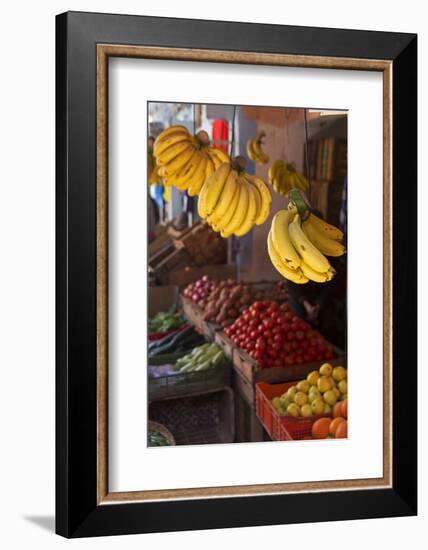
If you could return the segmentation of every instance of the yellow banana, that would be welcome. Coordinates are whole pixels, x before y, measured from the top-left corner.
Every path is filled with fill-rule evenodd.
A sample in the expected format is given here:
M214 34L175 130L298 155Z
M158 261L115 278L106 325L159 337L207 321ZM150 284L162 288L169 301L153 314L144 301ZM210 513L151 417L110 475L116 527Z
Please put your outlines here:
M198 207L199 215L204 218L211 214L215 207L231 170L231 167L230 163L223 163L215 172L211 174L204 184L201 192L199 196Z
M242 224L236 229L235 228L234 234L239 237L243 236L251 230L254 225L255 220L257 212L257 203L254 195L259 192L249 183L243 180L242 185L246 187L247 191L248 199L248 204L247 211Z
M270 161L269 160L269 156L265 153L261 147L261 143L258 139L253 141L252 149L255 154L256 159L256 163L257 162L261 164L265 164Z
M179 157L186 151L190 149L194 152L195 148L194 145L187 140L183 140L167 148L161 155L156 157L159 166L167 166L167 171L171 174L173 171L172 167L173 165L173 161Z
M310 241L301 228L300 216L296 213L293 220L288 226L290 239L295 249L306 264L317 272L325 272L330 269L330 264L327 259Z
M195 151L194 146L189 144L186 148L182 150L178 155L165 165L167 177L170 177L174 175L178 172L189 162L193 155Z
M318 233L322 234L331 239L337 240L339 241L343 239L344 235L340 229L335 226L328 223L320 218L314 214L310 215L311 224L318 232Z
M254 139L249 139L247 142L246 146L247 156L248 156L250 160L254 161L255 159L255 154L253 148Z
M289 174L286 168L283 166L280 171L278 175L279 181L279 187L280 191L279 192L284 195L288 194L290 190L292 187L290 179Z
M273 184L273 181L276 177L280 168L285 164L282 160L275 160L269 168L268 172L268 176L269 182Z
M261 147L261 141L265 134L264 132L260 132L256 138L248 139L246 147L248 157L254 162L261 164L265 164L269 161L269 157L266 154Z
M257 212L255 220L255 225L261 225L265 222L269 215L270 211L270 205L271 199L270 192L266 185L262 180L258 179L258 184L248 178L248 173L245 176L249 184L252 185L257 192L256 192L255 196L257 204ZM264 192L268 192L265 195Z
M240 183L239 188L239 193L238 204L234 215L230 221L223 229L221 232L221 236L225 238L229 237L237 229L241 226L244 221L245 217L247 213L249 200L249 193L246 185Z
M230 203L221 219L216 222L215 226L217 231L221 231L230 224L231 221L234 217L236 213L239 204L240 190L240 185L238 181L235 190L235 192L230 202Z
M253 191L253 200L255 201L256 205L256 211L254 223L258 225L260 225L260 223L255 223L259 220L262 213L262 208L263 204L261 195L256 186L247 180L246 181L249 186L250 186Z
M206 167L208 160L206 156L199 151L199 161L197 169L189 180L188 191L189 196L194 196L200 193L201 189L203 185L206 180L205 177Z
M213 161L215 156L220 162L220 163L229 162L230 162L230 158L229 155L222 150L217 148L209 147L208 152Z
M217 203L212 213L208 217L207 219L210 224L218 225L221 221L227 210L234 196L238 186L237 179L238 181L238 175L235 170L231 170L227 178L224 186L220 195Z
M282 261L280 256L278 252L275 247L272 236L272 231L270 231L268 235L267 243L268 247L268 253L272 263L277 270L283 277L292 281L298 284L303 284L308 282L308 279L299 268L293 269L288 266Z
M175 186L181 190L185 190L190 186L193 179L200 168L202 157L199 151L195 151L193 155L189 161L178 171L169 178L169 181Z
M309 184L307 179L302 173L295 171L296 177L300 184L301 188L303 191L307 191Z
M260 178L259 177L254 175L246 174L246 178L252 183L257 186L258 189L264 201L270 206L272 200L272 196L270 191L268 187L264 181Z
M155 143L159 144L172 134L179 133L185 134L186 135L190 135L188 130L185 126L179 125L173 125L162 131L159 135L155 141Z
M343 255L345 251L344 245L338 241L330 238L319 232L311 222L312 215L302 224L302 228L304 232L314 246L320 250L324 254L328 256L338 257Z
M214 162L211 158L206 152L205 154L207 158L207 162L205 172L205 180L207 180L216 170Z
M332 273L331 269L327 270L327 271L322 273L312 269L309 265L302 261L300 268L306 277L310 280L315 282L322 283L329 281L332 277Z
M289 234L289 226L294 217L294 213L288 210L281 210L277 212L272 221L271 228L272 239L281 261L288 267L296 270L301 264L301 259L294 247Z
M164 163L169 159L174 158L170 156L173 151L172 147L182 142L185 143L194 143L191 135L189 134L186 135L179 132L169 135L165 140L158 144L156 140L153 149L154 154L157 158L162 160L164 157L167 159Z

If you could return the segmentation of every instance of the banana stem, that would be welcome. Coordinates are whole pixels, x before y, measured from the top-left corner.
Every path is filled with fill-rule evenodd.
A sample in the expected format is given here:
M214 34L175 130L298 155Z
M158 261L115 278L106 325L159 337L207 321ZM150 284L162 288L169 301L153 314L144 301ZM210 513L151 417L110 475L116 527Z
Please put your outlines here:
M299 190L295 189L291 189L289 195L290 199L296 207L302 221L306 220L310 214L310 206L305 199Z

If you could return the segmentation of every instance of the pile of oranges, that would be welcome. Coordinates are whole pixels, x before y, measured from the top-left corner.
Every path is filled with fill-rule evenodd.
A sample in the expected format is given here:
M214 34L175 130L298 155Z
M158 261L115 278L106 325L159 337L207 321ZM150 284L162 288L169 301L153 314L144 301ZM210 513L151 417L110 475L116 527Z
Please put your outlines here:
M347 438L347 428L348 406L348 400L344 400L336 403L333 410L333 419L327 417L321 418L315 421L312 427L312 439L340 438Z

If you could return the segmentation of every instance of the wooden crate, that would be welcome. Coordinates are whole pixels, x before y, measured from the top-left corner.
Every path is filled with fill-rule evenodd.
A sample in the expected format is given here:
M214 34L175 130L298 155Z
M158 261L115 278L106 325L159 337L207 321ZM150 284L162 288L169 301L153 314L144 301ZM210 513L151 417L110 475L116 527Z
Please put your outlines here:
M171 280L171 273L177 270L181 270L192 263L191 259L186 250L182 249L183 250L175 250L168 255L159 262L155 267L151 269L154 273L157 280L163 284L172 284Z
M233 350L235 346L235 345L232 341L223 331L224 330L219 330L215 332L215 342L222 348L225 353L226 357L230 360L233 360Z
M207 340L214 341L216 332L219 328L217 326L211 323L206 322L203 318L204 314L203 310L189 299L181 295L180 297L182 310L184 315L200 334L202 334ZM230 355L229 360L233 359Z
M163 246L156 250L153 254L149 255L148 262L149 268L154 269L158 266L160 262L161 262L175 250L171 241L167 241Z
M177 303L178 298L179 294L178 287L174 286L150 286L149 288L148 303L149 317L153 317L157 313L161 311L168 311L173 305Z
M213 279L218 280L232 278L236 276L236 266L233 264L220 264L216 265L212 265L204 267L186 267L183 269L170 274L170 284L174 284L179 286L184 287L206 275Z
M181 239L188 233L192 230L192 227L187 227L187 226L180 230L179 229L175 229L171 224L168 228L168 234L170 238L174 240L174 243L180 240Z
M240 348L234 347L232 360L235 369L239 371L245 378L253 384L264 381L264 382L277 383L303 379L313 370L318 370L320 366L324 361L319 361L298 365L268 368L260 368L255 360ZM328 344L334 349L336 357L327 361L334 366L343 364L345 360L345 355L331 344Z
M178 249L182 248L186 249L196 266L203 266L223 263L227 260L226 242L222 237L211 229L208 224L199 223L194 226L182 236L178 238L174 238L174 246Z
M161 249L168 244L172 245L173 246L171 239L168 234L165 232L157 236L150 244L149 242L148 251L149 258Z
M233 368L233 377L234 387L244 400L249 407L254 408L256 404L256 400L255 385L246 378L242 374L239 370Z

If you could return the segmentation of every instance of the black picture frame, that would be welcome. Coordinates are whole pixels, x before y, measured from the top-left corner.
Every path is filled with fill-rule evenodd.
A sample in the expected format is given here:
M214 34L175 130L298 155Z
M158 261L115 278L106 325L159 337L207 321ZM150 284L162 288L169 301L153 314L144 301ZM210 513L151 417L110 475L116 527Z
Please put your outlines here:
M417 36L412 34L271 25L88 13L68 12L56 17L56 386L56 533L66 537L77 537L282 524L416 515L417 511L417 407L414 390L417 382L417 248ZM211 50L238 51L371 60L388 60L392 62L392 166L393 188L392 264L393 268L392 315L393 483L389 488L184 500L180 501L112 503L105 506L97 504L97 430L96 319L96 178L97 166L96 73L96 47L99 43Z

